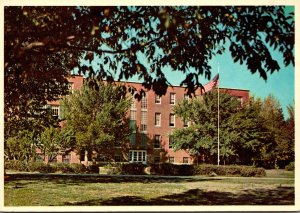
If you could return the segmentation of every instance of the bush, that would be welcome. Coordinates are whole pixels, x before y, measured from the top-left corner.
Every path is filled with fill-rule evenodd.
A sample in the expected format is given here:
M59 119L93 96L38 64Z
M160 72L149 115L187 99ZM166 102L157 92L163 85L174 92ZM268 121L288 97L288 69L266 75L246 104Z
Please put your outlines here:
M55 170L51 165L43 163L44 162L31 162L27 164L27 171L32 172L48 173L52 173L56 171Z
M173 175L184 176L193 175L194 173L193 166L191 165L184 165L186 164L181 165L166 163L162 163L158 164L151 164L150 167L150 172L151 174L162 175Z
M195 164L194 169L194 174L197 175L209 175L214 174L224 176L241 176L246 177L261 176L265 176L266 174L265 170L262 168L257 168L249 166L237 166L233 165L227 166L220 166L214 165L205 164L196 166Z
M95 173L99 174L99 167L103 165L97 164L93 164L95 165L90 165L86 167L86 172L88 173L92 173L90 174Z
M22 171L27 171L27 166L25 162L24 161L14 160L8 160L10 161L5 161L5 165L4 166L6 170Z
M285 170L290 171L294 171L295 169L295 162L290 162L286 167L285 165Z
M125 163L127 164L122 164L120 165L121 169L121 174L140 175L144 175L145 173L144 171L147 166L143 164L131 163Z

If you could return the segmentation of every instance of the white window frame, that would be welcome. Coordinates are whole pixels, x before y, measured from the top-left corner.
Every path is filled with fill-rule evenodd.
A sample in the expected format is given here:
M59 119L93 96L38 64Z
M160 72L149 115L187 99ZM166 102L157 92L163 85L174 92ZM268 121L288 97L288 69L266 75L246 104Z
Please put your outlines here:
M147 110L148 106L148 104L147 97L145 96L143 96L141 100L141 110L143 111Z
M161 113L160 112L156 112L155 115L155 125L156 127L160 127L161 125Z
M176 103L176 93L170 93L170 103L171 105L175 105Z
M160 96L156 94L155 97L155 104L161 104L161 96Z
M154 149L160 149L161 147L161 135L157 135L157 133L154 137ZM157 144L158 146L159 147L156 146Z
M176 118L175 120L175 114L174 113L170 113L169 118L169 126L171 127L175 127L175 122ZM174 125L171 125L172 124Z
M147 151L145 150L129 150L128 161L128 162L133 163L138 162L145 163L146 165L147 161Z
M52 115L55 116L60 117L60 106L58 105L51 105Z
M144 133L147 133L147 115L148 115L147 111L141 111L141 122L140 131Z

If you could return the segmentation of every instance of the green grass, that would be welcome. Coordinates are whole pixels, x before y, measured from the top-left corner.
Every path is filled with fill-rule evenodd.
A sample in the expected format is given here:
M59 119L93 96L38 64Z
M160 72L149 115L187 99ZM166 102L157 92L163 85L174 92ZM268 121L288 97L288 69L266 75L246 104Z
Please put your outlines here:
M86 175L82 176L74 175L45 175L17 174L11 175L11 179L5 183L5 191L4 206L60 206L83 205L91 206L110 205L294 205L294 179L254 178L246 178L228 177L224 178L218 177L211 178L207 177L172 177L174 178L146 176L112 176Z
M293 171L287 171L283 169L274 169L270 170L266 170L266 177L275 178L294 178L295 174L295 172Z

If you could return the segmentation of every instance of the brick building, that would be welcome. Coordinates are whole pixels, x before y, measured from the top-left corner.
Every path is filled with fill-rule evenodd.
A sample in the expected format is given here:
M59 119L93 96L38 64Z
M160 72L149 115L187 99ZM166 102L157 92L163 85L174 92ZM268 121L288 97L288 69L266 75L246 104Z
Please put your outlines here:
M166 94L161 97L157 96L153 91L146 92L146 96L139 101L134 99L131 106L128 116L130 117L130 125L133 129L133 133L129 136L127 148L115 146L113 150L114 152L114 160L117 162L129 162L152 163L166 162L178 164L188 164L193 163L193 159L189 154L187 150L180 150L175 152L170 144L170 140L173 140L169 136L173 129L178 128L183 128L189 125L189 123L183 121L173 113L172 109L175 104L184 98L188 98L184 87L175 86L171 87L168 87ZM92 157L85 156L79 152L73 151L66 155L61 155L57 156L57 162L72 163L83 163L86 165L90 162ZM242 106L249 98L249 90L220 88L220 92L225 92L239 99ZM74 76L69 79L71 91L78 89L83 85L84 79L80 76ZM60 116L60 112L59 101L49 103L55 116ZM139 83L135 83L121 82L121 84L134 87L138 90L142 89L142 85ZM97 162L105 161L105 153L101 153L97 158ZM199 90L196 91L196 96L201 95Z

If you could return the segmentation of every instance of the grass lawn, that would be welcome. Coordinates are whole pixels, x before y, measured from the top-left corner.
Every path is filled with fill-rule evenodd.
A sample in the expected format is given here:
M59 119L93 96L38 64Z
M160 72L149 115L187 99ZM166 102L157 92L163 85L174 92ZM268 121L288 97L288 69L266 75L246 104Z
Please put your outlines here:
M294 183L293 172L277 171L269 171L266 178L259 178L215 177L213 178L201 176L187 177L168 177L146 176L111 176L89 175L27 174L17 174L11 175L10 181L5 182L5 189L4 206L70 206L75 205L96 206L103 205L107 206L116 205L294 205Z

